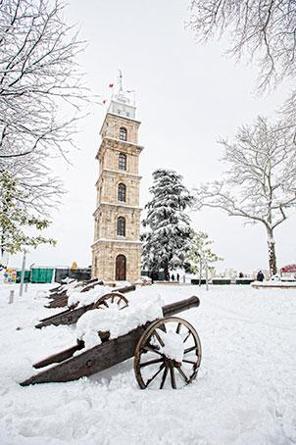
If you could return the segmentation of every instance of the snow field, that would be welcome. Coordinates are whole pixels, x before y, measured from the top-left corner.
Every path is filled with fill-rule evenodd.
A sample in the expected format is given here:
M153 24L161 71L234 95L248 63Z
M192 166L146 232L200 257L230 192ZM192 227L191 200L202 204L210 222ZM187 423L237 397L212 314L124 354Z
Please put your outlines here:
M160 295L165 304L195 295L199 295L201 302L200 307L179 314L196 328L202 342L203 354L199 375L194 383L181 390L139 390L134 376L131 360L96 375L75 382L43 384L23 388L17 384L37 371L32 368L32 363L75 343L76 326L47 327L39 330L33 326L40 319L61 310L43 308L45 301L40 292L49 286L43 285L30 285L28 293L11 305L7 304L10 286L0 286L0 445L74 444L89 445L130 444L259 445L264 444L287 445L296 443L296 391L295 387L296 365L296 290L268 289L257 290L247 286L231 286L211 287L209 292L197 286L147 286L127 295L131 298L151 300Z

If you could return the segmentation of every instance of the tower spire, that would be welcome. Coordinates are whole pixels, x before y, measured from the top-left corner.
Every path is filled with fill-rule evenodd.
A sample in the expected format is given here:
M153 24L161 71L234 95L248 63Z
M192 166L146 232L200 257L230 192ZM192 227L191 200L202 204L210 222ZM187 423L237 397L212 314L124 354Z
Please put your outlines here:
M128 118L135 119L135 109L136 111L135 101L131 101L130 93L135 92L132 90L124 90L123 85L123 77L121 69L118 69L118 75L117 80L116 91L114 95L112 95L110 104L108 110L108 112L126 117Z
M123 82L122 78L123 78L121 69L117 70L119 71L118 84L119 89L119 93L120 95L123 91Z

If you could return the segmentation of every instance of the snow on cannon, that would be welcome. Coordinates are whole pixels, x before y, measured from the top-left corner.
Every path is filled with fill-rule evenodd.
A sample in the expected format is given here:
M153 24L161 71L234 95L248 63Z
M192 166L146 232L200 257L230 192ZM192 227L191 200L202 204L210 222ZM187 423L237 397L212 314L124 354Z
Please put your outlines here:
M51 366L21 383L24 386L39 383L72 381L105 370L134 356L134 368L135 376L140 388L160 388L170 387L176 389L190 383L196 378L201 360L201 345L199 337L194 327L187 321L174 315L191 308L198 307L200 302L198 297L193 297L163 306L157 300L145 301L138 299L121 311L116 303L105 310L93 310L86 313L80 318L77 324L78 343L67 349L48 357L33 365L35 369Z
M82 292L87 292L93 289L97 286L103 285L103 281L96 279L90 279L92 280L81 281L79 282L75 280L69 282L52 291L48 297L51 301L44 307L48 308L52 308L63 307L67 306L68 302L68 292L72 290L78 289Z
M81 291L75 293L77 298L73 299L70 292L70 297L67 296L68 300L68 309L54 315L41 319L39 323L34 327L41 328L51 325L68 325L76 323L79 318L86 312L90 310L107 307L111 304L116 303L119 307L121 309L128 305L128 299L123 294L133 291L137 288L135 285L126 286L112 289L113 288L103 287L90 290L85 299L85 294Z

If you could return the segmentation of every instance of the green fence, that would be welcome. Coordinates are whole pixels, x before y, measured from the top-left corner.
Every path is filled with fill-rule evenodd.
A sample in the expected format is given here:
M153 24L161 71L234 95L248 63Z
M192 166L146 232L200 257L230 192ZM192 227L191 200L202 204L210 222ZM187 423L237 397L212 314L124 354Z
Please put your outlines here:
M31 283L51 283L52 281L54 269L52 268L37 268L31 270Z
M24 281L25 283L29 283L30 281L30 271L26 270L25 273L24 277ZM16 280L17 283L20 283L21 279L21 271L17 271Z

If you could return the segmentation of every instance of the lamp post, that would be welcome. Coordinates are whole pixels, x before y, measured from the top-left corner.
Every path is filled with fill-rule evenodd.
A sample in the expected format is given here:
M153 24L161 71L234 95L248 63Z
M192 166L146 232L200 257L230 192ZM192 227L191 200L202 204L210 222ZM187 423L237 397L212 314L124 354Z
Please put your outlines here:
M202 269L203 263L205 266L205 270L206 286L206 290L210 289L209 288L208 283L208 261L206 256L204 256L200 253L198 254L199 258L199 264L200 262L199 269L199 286L201 286L202 273Z
M209 288L208 283L208 261L206 257L205 258L205 262L206 278L206 290L208 291Z
M202 258L200 253L199 256L199 264L200 262L199 267L199 286L201 286L202 272Z
M26 255L27 252L25 248L23 251L22 269L21 272L21 279L19 292L19 296L21 297L23 293L23 289L25 274Z

